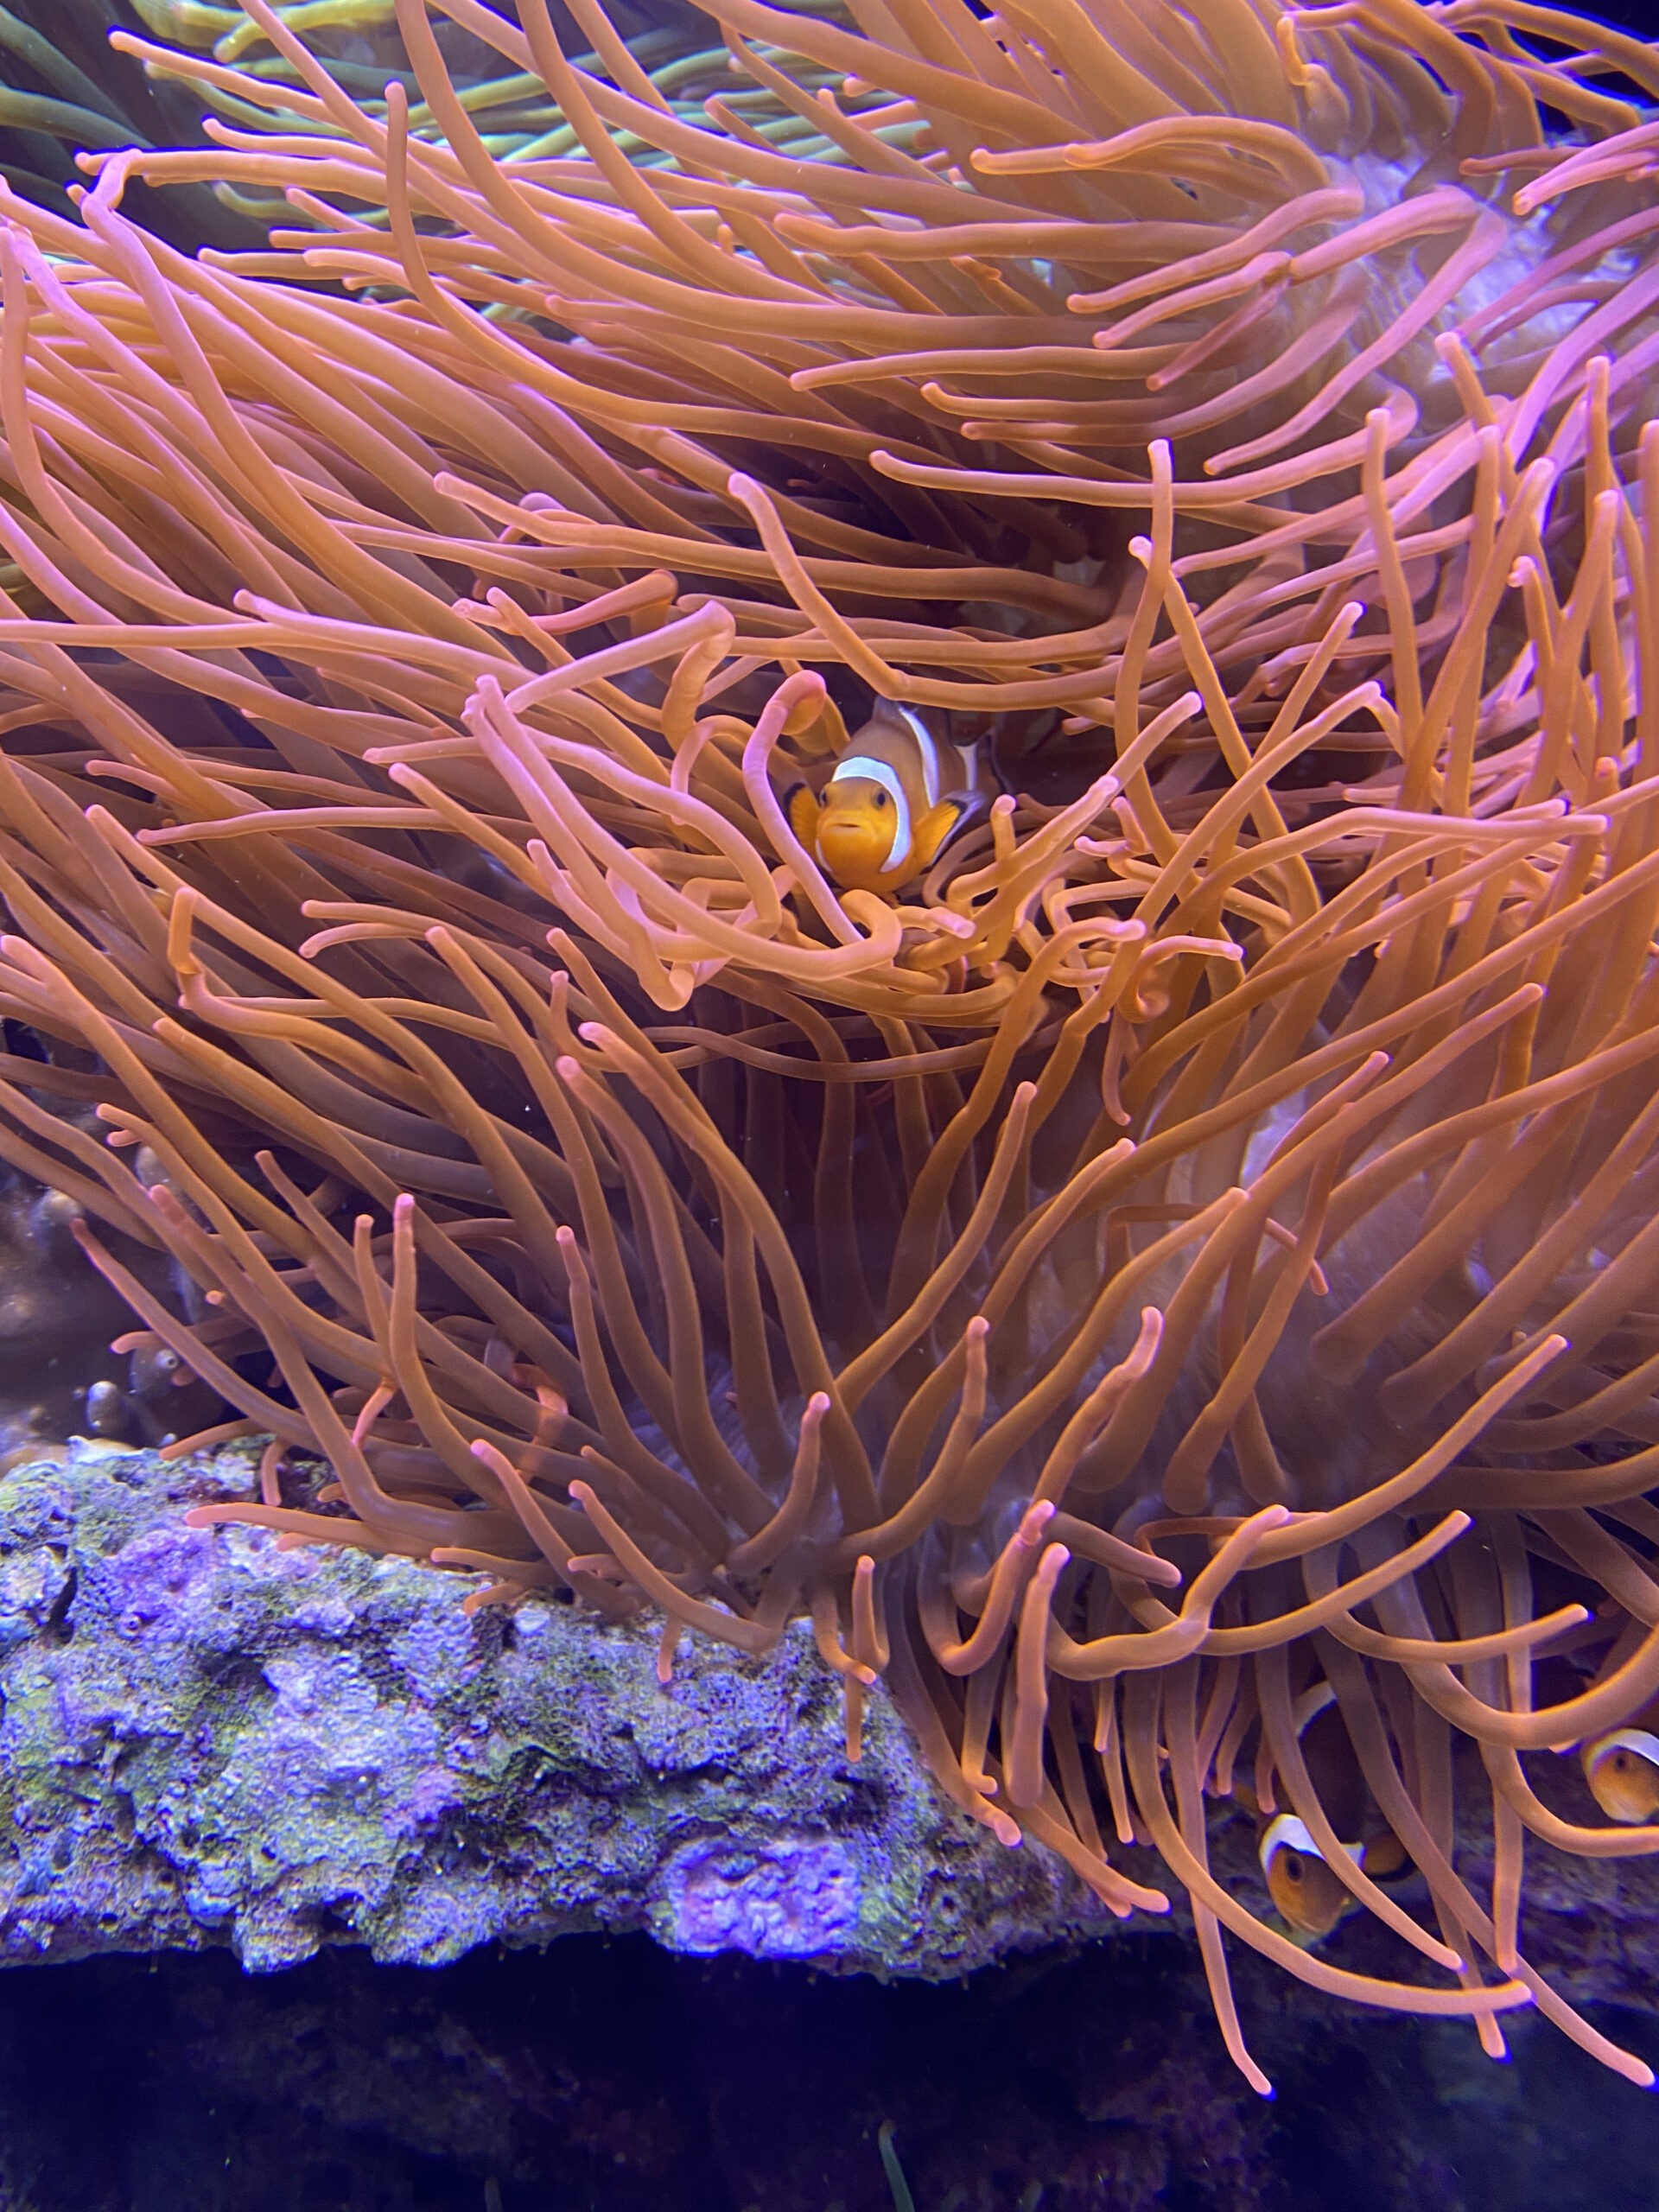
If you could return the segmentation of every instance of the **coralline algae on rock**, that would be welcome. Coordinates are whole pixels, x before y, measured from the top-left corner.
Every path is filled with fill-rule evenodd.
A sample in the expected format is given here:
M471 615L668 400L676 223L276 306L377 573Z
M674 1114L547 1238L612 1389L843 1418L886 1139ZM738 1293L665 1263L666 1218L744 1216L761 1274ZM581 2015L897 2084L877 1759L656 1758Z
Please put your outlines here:
M760 1662L688 1634L667 1689L657 1682L655 1623L611 1626L556 1602L465 1614L469 1579L340 1546L285 1548L262 1529L187 1525L192 1504L254 1494L257 1453L240 1446L175 1463L103 1444L79 1444L0 1478L0 1966L67 1961L96 1954L230 1948L250 1970L286 1967L330 1945L362 1944L381 1962L442 1965L486 1942L536 1947L569 1932L646 1930L663 1946L934 1980L962 1975L1019 1950L1113 1932L1119 1925L1040 1844L1007 1849L944 1798L878 1686L868 1696L861 1761L846 1759L840 1695L802 1622ZM1539 1851L1529 1874L1528 1951L1573 1997L1659 2010L1659 1861L1573 1861ZM1255 1877L1253 1828L1236 1820L1213 1838L1215 1858L1238 1886ZM1384 1972L1387 1932L1361 1917L1339 1932L1344 1963ZM1490 1878L1472 1828L1459 1854L1478 1889ZM1179 1910L1139 1929L1185 1926Z
M189 1505L253 1492L255 1460L240 1446L182 1462L78 1442L62 1459L17 1468L0 1490L0 1964L228 1943L250 1969L283 1967L332 1942L362 1942L382 1961L442 1964L487 1941L531 1946L576 1929L647 1929L674 1950L722 1950L931 1978L964 1973L1015 1948L1100 1930L1105 1916L1040 1846L1006 1850L942 1797L880 1693L872 1696L861 1763L845 1759L839 1695L802 1624L762 1662L686 1637L671 1686L658 1685L652 1625L606 1626L556 1603L465 1615L461 1578L345 1548L282 1548L266 1531L186 1525Z

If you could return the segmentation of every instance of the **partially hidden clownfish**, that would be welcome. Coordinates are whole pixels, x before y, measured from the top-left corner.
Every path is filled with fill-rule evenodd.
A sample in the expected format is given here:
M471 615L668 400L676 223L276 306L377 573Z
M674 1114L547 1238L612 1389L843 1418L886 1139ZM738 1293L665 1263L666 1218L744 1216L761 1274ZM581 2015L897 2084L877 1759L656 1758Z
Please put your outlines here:
M788 794L785 809L795 836L841 889L893 893L930 868L952 836L982 816L1002 788L986 746L937 741L913 710L881 701L869 721L853 735L817 796L803 784Z
M1372 1802L1328 1685L1319 1683L1298 1700L1294 1718L1304 1760L1343 1853L1372 1880L1384 1879L1409 1867L1408 1857ZM1294 1936L1308 1942L1327 1936L1357 1904L1301 1818L1293 1812L1281 1812L1263 1820L1257 1840L1258 1859L1273 1904Z
M1659 1736L1649 1727L1626 1725L1598 1737L1581 1747L1580 1761L1589 1789L1604 1814L1618 1823L1632 1825L1652 1821L1659 1813ZM1651 1707L1636 1718L1659 1726L1659 1708Z
M1258 1857L1268 1892L1278 1912L1294 1934L1316 1938L1328 1935L1357 1902L1319 1847L1304 1821L1294 1814L1281 1813L1268 1823L1258 1840ZM1340 1844L1350 1859L1374 1879L1403 1871L1408 1863L1406 1854L1390 1830L1365 1842Z

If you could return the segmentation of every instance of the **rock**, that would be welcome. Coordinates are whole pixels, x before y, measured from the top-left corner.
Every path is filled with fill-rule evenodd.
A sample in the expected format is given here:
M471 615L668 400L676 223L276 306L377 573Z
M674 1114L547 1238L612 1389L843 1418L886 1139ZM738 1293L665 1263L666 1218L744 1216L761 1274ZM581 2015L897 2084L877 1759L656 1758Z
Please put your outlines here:
M606 1624L556 1601L464 1612L474 1579L342 1546L286 1548L263 1529L187 1525L191 1505L254 1494L257 1446L168 1463L154 1453L84 1441L0 1478L0 1965L227 1947L251 1971L291 1967L326 1946L361 1945L380 1963L444 1965L486 1943L532 1948L577 1931L647 1932L663 1947L938 1981L1014 1955L1116 1932L1120 1927L1049 1851L1030 1840L1007 1850L945 1799L880 1688L869 1695L861 1761L846 1760L840 1692L799 1622L763 1662L688 1634L666 1689L658 1684L656 1624ZM1659 2010L1659 1860L1572 1861L1535 1846L1528 1853L1527 1954L1572 2000ZM1337 1963L1387 1977L1401 1971L1398 1941L1360 1915L1326 1945ZM1218 1817L1212 1848L1219 1875L1262 1911L1250 1823ZM1537 1786L1567 1815L1594 1820L1570 1758L1531 1761ZM1487 1877L1487 1846L1471 1817L1459 1851L1478 1890ZM1173 1888L1149 1857L1128 1853L1136 1879ZM1140 1934L1185 1925L1180 1911L1130 1923Z
M657 1629L649 1622L610 1627L554 1601L467 1615L460 1602L475 1580L344 1547L285 1548L262 1529L186 1525L190 1505L253 1494L257 1454L240 1446L184 1461L79 1440L57 1459L14 1469L0 1484L0 1964L228 1945L251 1970L289 1967L327 1944L361 1943L381 1962L441 1964L488 1942L537 1946L569 1932L646 1930L671 1950L748 1954L928 1979L961 1974L1014 1950L1096 1932L1110 1919L1052 1854L1032 1843L1007 1850L944 1798L885 1698L871 1696L861 1762L846 1760L840 1695L803 1622L761 1662L689 1635L666 1690L656 1680Z

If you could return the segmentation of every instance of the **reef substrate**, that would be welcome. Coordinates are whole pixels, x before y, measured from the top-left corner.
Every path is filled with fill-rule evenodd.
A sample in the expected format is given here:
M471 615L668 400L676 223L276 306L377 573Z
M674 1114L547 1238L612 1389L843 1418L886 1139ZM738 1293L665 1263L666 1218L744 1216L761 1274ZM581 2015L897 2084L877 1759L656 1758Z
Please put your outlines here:
M380 1964L440 1966L489 1946L534 1949L569 1934L645 1932L677 1953L734 1952L835 1972L944 1981L1034 1950L1123 1934L1091 1891L1039 1842L1005 1849L943 1793L883 1691L871 1694L861 1760L846 1760L839 1704L803 1624L764 1656L734 1656L694 1633L671 1685L657 1680L654 1635L638 1621L598 1625L555 1602L463 1614L444 1582L407 1560L316 1547L285 1549L264 1529L192 1527L193 1508L247 1494L258 1455L236 1447L178 1460L92 1442L0 1477L0 1967L61 1966L98 1955L229 1950L253 1973L289 1968L325 1950L362 1947ZM1533 1921L1539 1956L1573 2001L1659 2012L1659 1867L1577 1861L1538 1890ZM1238 1818L1211 1843L1229 1881L1260 1896L1252 1824ZM1551 1796L1566 1813L1588 1807L1574 1766L1559 1760ZM1377 1947L1364 1923L1348 1923L1334 1955L1364 1961ZM1459 1861L1481 1872L1483 1839L1465 1822Z
M801 1623L767 1656L737 1656L694 1635L671 1685L658 1681L655 1633L639 1621L601 1626L556 1602L463 1613L452 1586L408 1560L317 1547L283 1549L267 1531L191 1527L191 1509L248 1495L259 1455L234 1448L179 1461L92 1442L0 1477L0 1967L58 1965L91 1955L227 1948L255 1973L290 1967L325 1948L362 1945L381 1963L438 1966L486 1944L535 1948L570 1933L648 1931L668 1949L798 1960L830 1970L946 1979L1046 1942L1083 1938L1117 1924L1050 1853L1006 1850L939 1791L884 1693L872 1697L861 1761L846 1761L839 1700Z

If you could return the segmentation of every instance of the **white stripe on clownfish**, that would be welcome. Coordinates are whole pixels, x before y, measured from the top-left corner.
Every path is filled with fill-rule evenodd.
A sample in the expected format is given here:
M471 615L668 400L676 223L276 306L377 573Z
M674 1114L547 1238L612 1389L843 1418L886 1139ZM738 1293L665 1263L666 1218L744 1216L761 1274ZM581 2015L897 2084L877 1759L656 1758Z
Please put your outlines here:
M1590 1747L1592 1754L1599 1758L1617 1750L1627 1750L1659 1768L1659 1737L1648 1731L1637 1728L1620 1728L1598 1739Z
M1293 1720L1296 1736L1300 1738L1314 1719L1335 1703L1335 1693L1328 1681L1321 1681L1302 1693L1295 1701L1293 1710Z
M890 765L868 755L844 755L837 763L829 780L831 785L856 779L872 780L886 790L894 803L897 818L885 866L888 870L899 867L908 859L912 844L910 809L900 777Z
M916 713L908 708L899 707L899 713L916 740L927 804L931 807L938 803L940 785L938 753L936 742Z
M1262 1836L1258 1847L1258 1857L1264 1873L1270 1872L1274 1859L1281 1850L1289 1849L1328 1864L1304 1821L1294 1814L1280 1814L1270 1823ZM1343 1843L1341 1848L1357 1866L1363 1866L1365 1846Z

